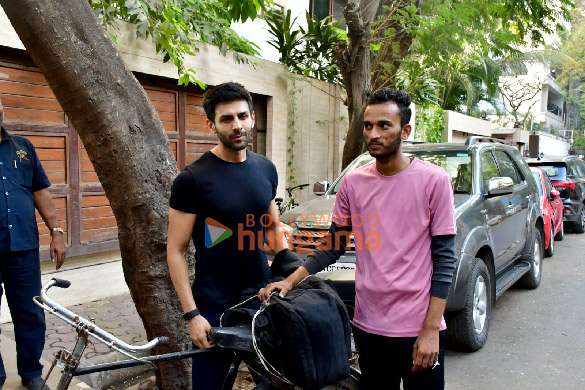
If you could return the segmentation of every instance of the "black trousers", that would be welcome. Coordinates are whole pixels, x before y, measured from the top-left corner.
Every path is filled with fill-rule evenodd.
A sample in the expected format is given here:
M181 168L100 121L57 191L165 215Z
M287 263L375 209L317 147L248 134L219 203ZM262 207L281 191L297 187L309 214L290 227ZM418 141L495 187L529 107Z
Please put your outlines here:
M8 252L0 252L0 281L4 288L0 287L0 298L5 290L8 305L10 310L14 327L17 350L17 366L19 375L26 381L42 375L42 367L39 361L44 347L46 326L43 309L33 303L32 297L40 295L41 285L39 251L35 250ZM0 357L0 385L4 383L6 374L1 356Z
M402 379L404 390L444 390L444 369L445 331L440 332L440 341L439 364L435 368L416 372L412 371L413 364L412 353L416 337L387 337L368 333L353 326L354 339L359 351L359 363L362 375L360 383L362 390L394 389L399 390Z
M192 390L221 390L225 378L228 372L234 357L234 353L230 351L222 351L220 350L213 353L192 356ZM221 313L208 313L200 312L206 318L212 327L218 327L220 322ZM197 348L193 343L193 350Z

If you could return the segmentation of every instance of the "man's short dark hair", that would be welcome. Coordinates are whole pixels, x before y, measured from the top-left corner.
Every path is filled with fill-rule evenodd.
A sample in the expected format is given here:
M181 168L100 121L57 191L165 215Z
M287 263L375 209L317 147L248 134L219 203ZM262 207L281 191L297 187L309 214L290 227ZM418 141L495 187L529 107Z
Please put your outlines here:
M388 102L395 102L398 106L401 118L401 127L403 127L409 123L412 113L411 108L410 110L411 98L407 92L397 91L387 88L381 88L368 94L367 99L367 105L382 104Z
M226 102L230 102L243 99L247 102L251 113L253 112L253 102L250 93L241 84L233 82L227 82L208 89L203 96L203 107L208 119L213 122L215 121L215 108L218 103Z

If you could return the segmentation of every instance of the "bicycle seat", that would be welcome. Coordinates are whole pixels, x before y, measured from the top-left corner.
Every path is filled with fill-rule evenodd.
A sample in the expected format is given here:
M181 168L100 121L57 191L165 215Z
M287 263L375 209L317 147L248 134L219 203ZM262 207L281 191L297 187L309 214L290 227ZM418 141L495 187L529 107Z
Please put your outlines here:
M232 327L217 327L210 329L209 337L218 347L238 350L248 352L254 352L251 328L251 324L245 324Z

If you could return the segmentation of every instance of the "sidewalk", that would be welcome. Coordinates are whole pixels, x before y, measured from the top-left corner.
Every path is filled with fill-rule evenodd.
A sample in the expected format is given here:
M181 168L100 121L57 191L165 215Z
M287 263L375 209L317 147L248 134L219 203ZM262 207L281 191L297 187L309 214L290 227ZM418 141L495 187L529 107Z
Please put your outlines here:
M98 326L126 342L133 344L145 342L146 336L143 326L130 296L124 279L120 260L56 272L52 268L43 269L42 282L44 283L54 277L71 281L71 287L67 289L52 288L49 293L53 300L86 318L93 317ZM10 317L8 308L3 298L0 319L1 324L0 347L7 375L4 389L17 390L22 389L16 367L16 358L14 338L14 328ZM69 350L73 348L76 334L68 324L53 315L46 313L47 328L45 349L42 358L45 374L50 368L54 353L59 349L64 347ZM95 364L99 361L108 360L112 352L104 345L96 341L86 348L81 366ZM74 379L70 390L88 390L94 388L90 384ZM54 368L48 383L52 389L56 388L59 378L59 370ZM116 353L120 361L126 358ZM91 383L91 378L82 378Z

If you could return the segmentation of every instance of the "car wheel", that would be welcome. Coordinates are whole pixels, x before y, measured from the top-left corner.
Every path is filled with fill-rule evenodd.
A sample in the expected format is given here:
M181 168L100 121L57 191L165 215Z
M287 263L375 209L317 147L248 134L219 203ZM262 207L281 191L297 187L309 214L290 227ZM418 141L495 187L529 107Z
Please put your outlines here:
M561 228L557 234L555 235L554 240L558 241L562 241L564 238L564 224L565 223L561 222Z
M463 309L454 313L450 313L447 317L447 342L453 347L468 351L475 351L483 347L487 339L491 315L492 298L492 287L489 272L484 262L478 258L474 258L471 270L471 274L468 283L467 288L465 305Z
M542 235L539 229L535 228L533 232L532 243L529 253L525 257L526 261L528 261L530 265L530 269L518 282L519 286L529 289L534 289L538 287L541 281L543 257L542 251L543 243Z
M554 254L554 228L552 220L551 221L551 225L549 239L549 247L545 249L545 256L548 257L552 257Z
M584 233L585 231L585 205L582 205L581 207L579 219L573 226L573 231L576 233Z

